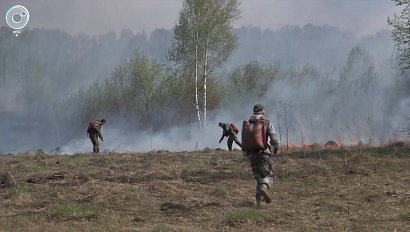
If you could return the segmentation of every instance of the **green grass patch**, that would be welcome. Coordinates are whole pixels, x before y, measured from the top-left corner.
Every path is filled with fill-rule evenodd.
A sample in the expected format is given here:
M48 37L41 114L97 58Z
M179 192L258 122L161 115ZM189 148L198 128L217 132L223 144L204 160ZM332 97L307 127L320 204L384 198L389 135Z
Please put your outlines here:
M28 188L24 187L14 187L10 189L9 189L7 193L6 195L5 193L5 198L8 199L17 198L22 195L25 194L31 193L30 192L30 190Z
M410 211L402 213L401 212L400 216L399 216L402 221L410 222Z
M133 186L129 186L125 187L121 189L122 191L128 193L126 192L130 193L134 193L138 190Z
M229 224L234 224L238 222L252 222L259 221L263 219L263 216L261 212L257 210L241 210L228 214L225 218L225 222Z
M165 225L159 225L155 226L152 230L151 228L150 232L165 232L172 231L172 229Z
M29 193L30 191L30 189L26 187L14 187L12 190L12 192L13 194L20 195L25 193Z
M84 206L80 206L76 205L66 204L67 205L63 205L56 208L55 212L55 216L62 218L71 219L90 218L94 216L95 214L94 210L91 209Z

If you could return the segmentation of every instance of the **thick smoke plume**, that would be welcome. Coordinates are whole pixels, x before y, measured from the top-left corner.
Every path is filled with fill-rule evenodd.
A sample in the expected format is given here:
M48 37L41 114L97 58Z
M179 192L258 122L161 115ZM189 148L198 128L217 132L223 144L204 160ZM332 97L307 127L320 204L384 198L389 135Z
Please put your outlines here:
M229 63L217 72L224 79L236 67L255 60L265 64L277 63L280 70L263 98L249 97L244 100L227 102L218 109L211 112L207 128L202 131L197 130L196 123L170 123L162 130L136 130L137 126L130 127L128 122L114 112L107 115L90 115L89 120L107 118L108 122L103 129L105 141L100 144L102 150L119 152L161 150L177 151L210 148L226 148L226 140L221 144L217 144L221 133L218 122L232 122L240 127L243 120L248 119L256 102L266 105L267 116L274 124L283 146L288 141L292 144L324 143L328 140L334 140L344 144L379 144L403 138L402 130L408 123L405 116L410 115L409 109L410 99L406 90L407 82L395 69L390 31L382 31L363 37L357 37L357 27L354 33L331 26L307 24L303 26L285 26L275 30L266 30L255 27L242 27L234 30L238 36L239 46ZM39 29L30 29L17 41L8 28L2 27L0 31L0 127L0 153L10 153L41 149L54 153L70 154L91 151L91 144L85 133L85 126L76 112L64 112L67 99L77 94L79 89L85 89L110 77L115 68L129 59L134 49L138 49L141 53L165 63L173 32L165 29L154 29L149 35L145 32L135 33L136 30L124 30L97 35L74 35L77 28L71 28L71 35L61 30ZM73 25L66 25L67 31Z

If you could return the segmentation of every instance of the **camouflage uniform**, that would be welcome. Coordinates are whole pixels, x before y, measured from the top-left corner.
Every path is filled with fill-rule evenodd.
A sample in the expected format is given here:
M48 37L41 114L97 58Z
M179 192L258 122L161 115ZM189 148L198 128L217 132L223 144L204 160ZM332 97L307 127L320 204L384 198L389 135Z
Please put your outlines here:
M219 143L221 143L224 137L228 137L227 144L229 152L230 151L232 151L233 140L239 147L242 147L242 145L240 141L238 139L236 133L229 123L224 123L220 122L219 125L223 130L222 135L219 141Z
M93 152L95 153L99 153L99 143L98 139L100 138L103 142L104 141L103 138L101 131L101 126L105 124L105 120L98 120L94 122L91 129L89 133L89 137L93 145Z
M266 140L267 146L265 150L253 151L246 153L250 161L253 175L256 181L256 189L255 196L258 207L261 201L263 200L268 203L272 202L267 194L268 189L272 188L274 178L273 174L272 162L271 158L272 148L275 155L277 154L279 146L279 142L276 138L276 134L272 123L264 117L264 106L257 104L254 108L254 115L250 117L249 122L258 121L262 116L266 122L265 128L267 140L270 140L270 146Z

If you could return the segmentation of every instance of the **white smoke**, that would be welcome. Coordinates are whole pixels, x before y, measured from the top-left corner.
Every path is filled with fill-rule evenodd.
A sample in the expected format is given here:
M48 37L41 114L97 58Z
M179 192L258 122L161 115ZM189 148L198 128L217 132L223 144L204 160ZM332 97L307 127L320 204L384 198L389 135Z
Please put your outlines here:
M226 122L222 119L229 119L229 117L218 117L219 120L214 119L208 122L207 128L199 130L196 123L188 124L181 127L174 127L166 131L156 132L156 133L148 131L132 132L127 132L126 129L111 128L109 124L104 125L102 130L104 141L100 141L100 151L119 152L147 152L155 150L167 150L172 152L201 150L206 148L213 149L227 149L227 141L226 137L220 145L218 142L222 134L222 129L218 126L218 122L221 121ZM74 140L63 146L59 149L59 153L64 154L71 154L88 152L92 151L92 144L89 138L85 134L84 138L79 138ZM241 125L242 121L225 121L230 123L234 123L239 126ZM233 147L239 149L235 143Z
M393 137L408 122L402 115L409 115L409 100L405 94L397 91L397 75L394 70L382 63L390 56L392 43L386 43L380 48L380 41L374 42L370 37L359 45L366 48L375 57L378 80L374 89L367 91L367 95L355 98L352 91L340 89L327 94L322 91L330 86L328 82L334 82L333 88L338 88L339 64L331 67L335 73L325 73L295 82L288 82L283 79L275 80L265 99L249 99L239 105L226 105L223 110L213 111L206 130L199 132L195 123L160 132L144 131L131 131L123 126L108 123L103 130L105 141L101 142L101 150L124 152L133 151L146 152L154 149L176 151L202 149L208 147L213 149L220 148L226 149L226 140L221 144L217 144L221 134L218 122L232 122L240 127L243 120L249 118L254 103L261 103L266 106L267 117L273 121L278 133L281 126L282 145L285 141L284 108L288 110L289 139L291 143L300 144L302 132L305 143L323 143L330 139L336 140L341 139L345 144L353 139L376 143ZM161 27L172 28L181 5L182 0L166 1L159 4L154 1L124 1L120 3L108 1L90 8L98 1L86 1L74 0L69 3L65 1L34 1L24 0L19 3L28 6L32 16L29 28L52 28L75 33L98 34L130 28L134 32ZM395 8L393 3L389 1L364 2L331 0L327 1L305 0L290 1L276 0L261 0L259 1L243 1L242 8L243 16L236 26L249 25L265 28L278 29L285 25L304 25L308 23L333 25L351 31L356 35L367 35L388 27L386 18L393 15ZM0 87L0 113L1 119L0 130L4 135L0 144L0 152L18 152L41 148L57 151L55 147L60 146L59 153L71 153L92 151L91 141L86 136L70 141L60 141L59 135L52 141L42 136L57 133L47 126L50 122L40 117L32 121L41 122L41 127L31 121L31 115L16 117L13 112L18 113L17 108L23 107L16 102L17 89ZM72 73L66 84L59 84L67 88L70 83L85 84L104 79L120 61L117 57L124 57L125 51L101 43L101 48L110 49L111 56L98 57L98 53L102 49L95 49L92 55L80 54L93 57L84 70L74 66L65 67L64 59L61 59L61 67L48 76L52 78L65 73ZM306 54L306 60L296 60L302 65L317 58L314 50L300 46L301 54ZM47 45L38 50L43 51L59 41L58 37L45 41L29 41L33 44ZM298 44L297 39L290 36L281 41L283 47ZM261 47L270 54L271 62L281 61L275 52ZM7 0L0 3L0 9L5 10L13 4L13 0ZM331 43L331 48L323 51L339 50L327 57L337 56L340 49ZM91 66L96 67L101 71L97 74L91 75ZM64 127L76 126L64 125L57 114L56 121ZM44 98L54 99L61 96L57 93ZM108 33L102 37L109 41L112 36ZM75 90L65 89L64 97ZM36 65L34 57L28 64ZM68 51L61 51L60 55L68 54ZM10 63L19 63L19 60L11 60ZM114 45L119 43L114 35ZM7 71L15 69L11 65ZM3 117L5 111L11 113ZM27 53L21 49L22 56ZM315 65L322 60L316 59ZM251 44L260 44L251 40ZM111 17L95 18L108 15ZM322 66L329 66L327 61ZM23 72L15 72L22 76ZM347 14L352 16L347 20ZM162 17L152 17L158 14ZM96 26L95 21L101 22ZM339 43L348 46L351 44ZM264 31L269 34L274 32Z

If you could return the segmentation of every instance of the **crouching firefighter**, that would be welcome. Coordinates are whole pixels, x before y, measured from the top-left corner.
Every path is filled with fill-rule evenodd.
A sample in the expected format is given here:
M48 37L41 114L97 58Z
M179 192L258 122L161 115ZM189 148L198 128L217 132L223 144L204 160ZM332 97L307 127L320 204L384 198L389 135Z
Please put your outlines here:
M93 145L93 152L95 153L99 153L99 139L100 137L101 141L104 141L103 136L101 132L101 128L106 122L105 118L100 120L96 120L95 122L90 122L87 129L88 136L90 139Z
M255 195L258 208L263 200L264 201L269 204L271 200L269 194L269 189L272 188L274 175L272 165L271 154L277 154L279 147L279 143L276 137L276 134L272 123L264 116L265 112L264 106L260 104L256 104L253 108L253 114L248 121L243 121L242 136L242 149L245 155L249 157L253 175L256 181L256 191Z
M242 145L240 141L238 140L237 135L239 131L237 127L232 123L227 123L219 122L219 127L221 127L223 131L222 130L222 135L219 141L220 144L223 141L224 137L228 137L227 144L229 152L230 151L232 151L232 146L234 141L239 147L242 147Z

